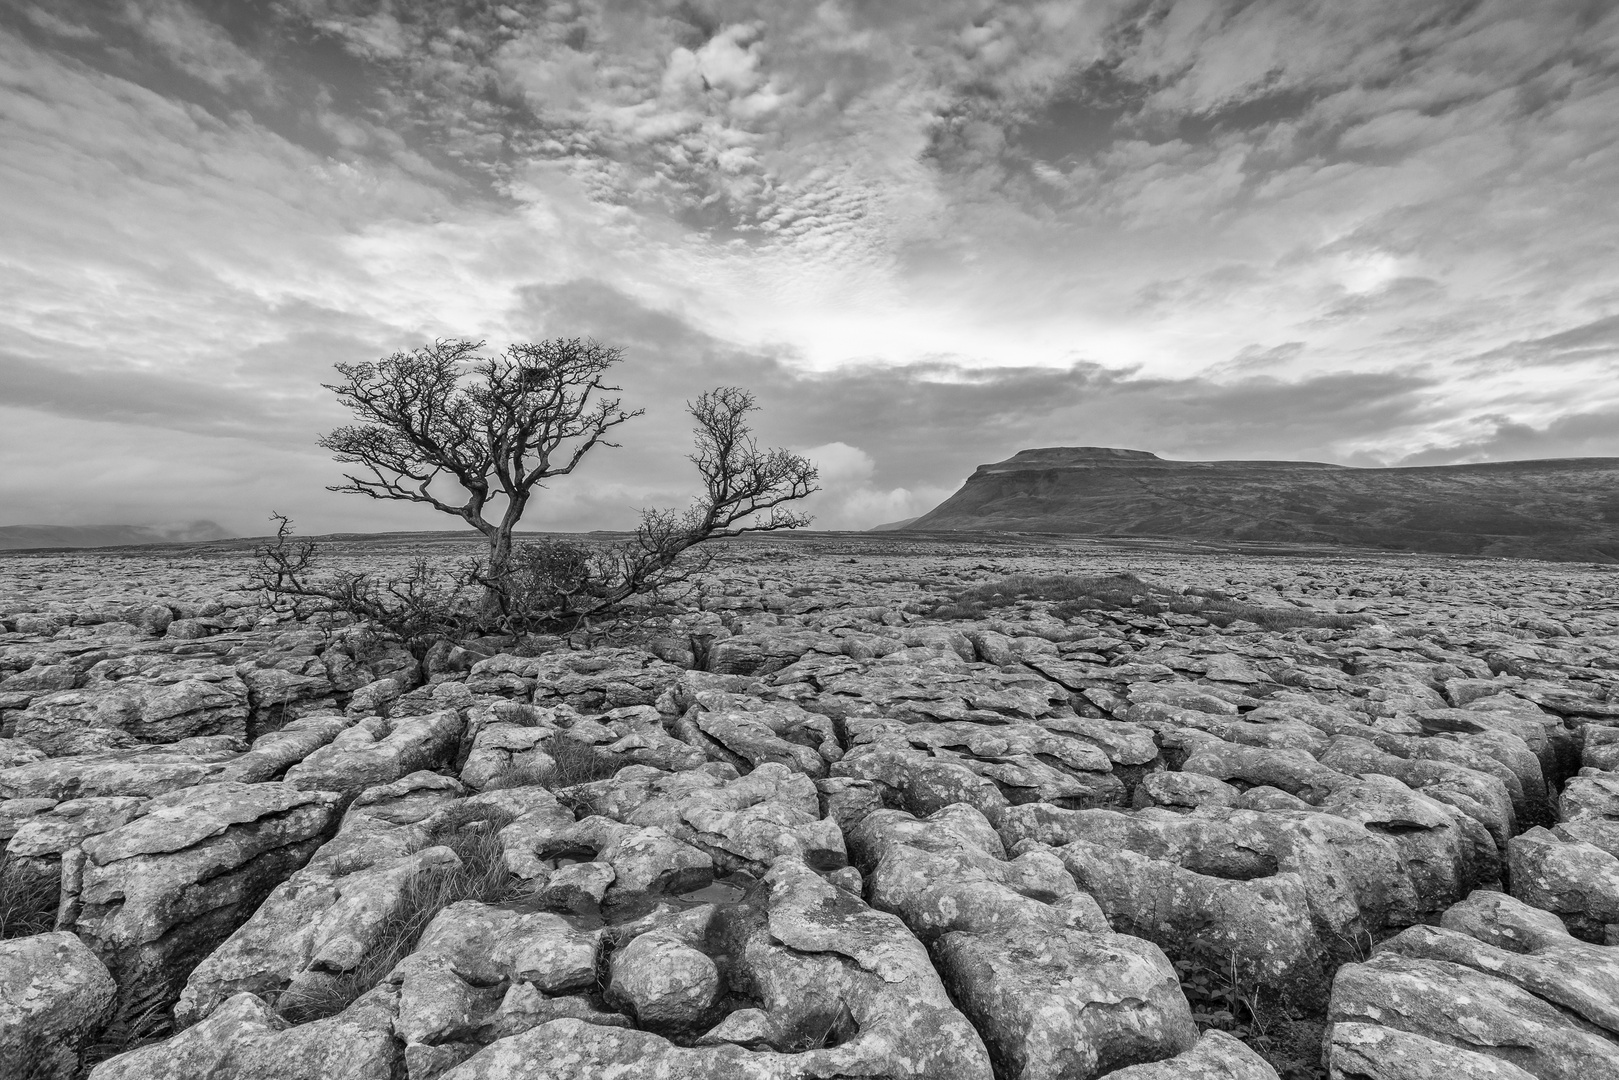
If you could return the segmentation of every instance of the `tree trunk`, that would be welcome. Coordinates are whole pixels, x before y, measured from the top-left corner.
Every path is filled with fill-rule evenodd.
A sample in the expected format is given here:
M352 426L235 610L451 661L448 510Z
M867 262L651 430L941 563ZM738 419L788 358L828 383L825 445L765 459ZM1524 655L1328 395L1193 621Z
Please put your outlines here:
M509 595L508 583L512 550L512 525L502 522L489 536L489 552L488 583L485 588L480 615L481 621L492 627L499 622L504 612L503 600Z

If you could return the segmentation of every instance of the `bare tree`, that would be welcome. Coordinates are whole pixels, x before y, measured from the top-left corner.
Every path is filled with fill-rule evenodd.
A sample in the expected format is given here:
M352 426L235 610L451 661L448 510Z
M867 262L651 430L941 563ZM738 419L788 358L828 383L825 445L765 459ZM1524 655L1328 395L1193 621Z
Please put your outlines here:
M298 617L321 611L348 616L423 653L438 639L546 631L570 632L618 609L631 597L653 595L690 579L707 561L681 559L694 544L750 532L800 528L812 519L786 506L818 490L814 463L783 449L760 449L747 419L758 407L752 394L733 386L711 390L686 405L695 422L694 462L704 489L686 510L645 510L633 540L607 546L555 539L513 547L513 533L535 490L548 478L571 473L593 446L610 444L605 435L641 411L624 411L604 375L621 353L593 342L572 339L511 346L496 359L478 355L482 342L448 340L372 363L337 365L346 381L329 386L362 422L335 430L319 442L342 462L363 465L369 474L351 474L331 490L426 504L466 521L489 539L489 556L450 573L419 560L409 577L384 579L368 572L323 570L314 542L293 537L291 522L279 514L275 540L260 547L252 586ZM491 521L490 501L504 496L506 509Z
M346 483L328 489L383 499L423 503L467 522L489 540L488 575L495 584L504 578L512 553L512 536L534 492L547 479L571 473L595 445L614 446L606 434L644 410L625 411L605 380L608 369L622 359L621 350L575 338L511 345L497 357L480 356L484 341L442 340L410 352L397 352L375 363L337 364L344 381L327 385L361 422L336 429L319 440L341 463L363 465L370 475L345 474ZM505 506L494 521L485 516L492 501L504 496ZM451 494L446 480L461 489Z
M643 510L634 539L583 555L556 544L532 546L524 553L535 573L529 577L529 589L546 593L556 617L578 620L611 612L630 597L652 593L687 580L698 567L681 564L681 555L700 543L754 532L801 528L811 523L811 517L785 507L817 491L818 468L805 457L780 448L760 449L747 417L758 408L754 395L737 387L722 387L705 393L686 405L693 419L695 450L688 458L697 466L705 491L685 510Z

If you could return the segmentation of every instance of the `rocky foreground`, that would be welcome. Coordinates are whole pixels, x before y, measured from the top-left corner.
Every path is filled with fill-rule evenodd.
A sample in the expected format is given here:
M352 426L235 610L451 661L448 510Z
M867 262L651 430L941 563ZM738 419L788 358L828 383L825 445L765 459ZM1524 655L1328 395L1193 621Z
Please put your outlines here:
M438 649L425 665L352 632L282 621L233 588L244 567L227 559L36 555L0 561L0 1077L97 1079L900 1078L1035 1080L1313 1077L1396 1080L1619 1077L1619 573L1587 566L1408 558L1252 559L1108 554L1026 546L792 539L732 545L706 598L639 645L512 655ZM1347 625L1263 630L1256 623L1022 602L956 622L929 615L941 593L1017 573L1102 573L1127 569L1155 582Z

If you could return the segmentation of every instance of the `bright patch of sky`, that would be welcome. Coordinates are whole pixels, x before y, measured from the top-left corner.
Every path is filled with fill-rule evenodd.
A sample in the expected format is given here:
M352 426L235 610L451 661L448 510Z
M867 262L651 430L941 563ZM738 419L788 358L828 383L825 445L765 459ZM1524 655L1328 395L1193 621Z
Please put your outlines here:
M212 0L13 0L0 25L0 523L212 519L250 533L276 508L311 530L454 526L426 512L325 494L338 472L313 439L346 419L319 384L331 366L454 335L505 341L588 334L625 349L625 398L649 413L532 513L536 527L624 527L639 506L681 503L691 489L681 402L720 382L756 391L761 436L822 461L818 526L856 528L925 512L978 465L1038 445L1116 445L1177 457L1290 457L1369 465L1619 453L1619 65L1619 8L1599 0L1150 0L897 0L893 2L288 0L251 5Z

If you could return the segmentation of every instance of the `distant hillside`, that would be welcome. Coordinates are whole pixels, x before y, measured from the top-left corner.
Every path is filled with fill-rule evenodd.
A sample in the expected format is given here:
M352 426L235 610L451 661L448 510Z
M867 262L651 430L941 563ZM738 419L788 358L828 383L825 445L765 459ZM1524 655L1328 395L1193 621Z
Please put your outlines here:
M0 551L38 548L87 548L226 540L233 535L212 521L201 520L180 524L148 526L114 524L77 526L33 525L0 526Z
M896 531L903 529L919 519L915 517L892 522L880 524L872 527L865 531L874 532Z
M1006 461L980 466L954 496L905 527L909 530L1018 531L1283 542L1319 542L1414 551L1619 563L1619 458L1571 458L1407 468L1355 468L1315 462L1271 461L1171 461L1143 451L1090 447L1025 449Z

